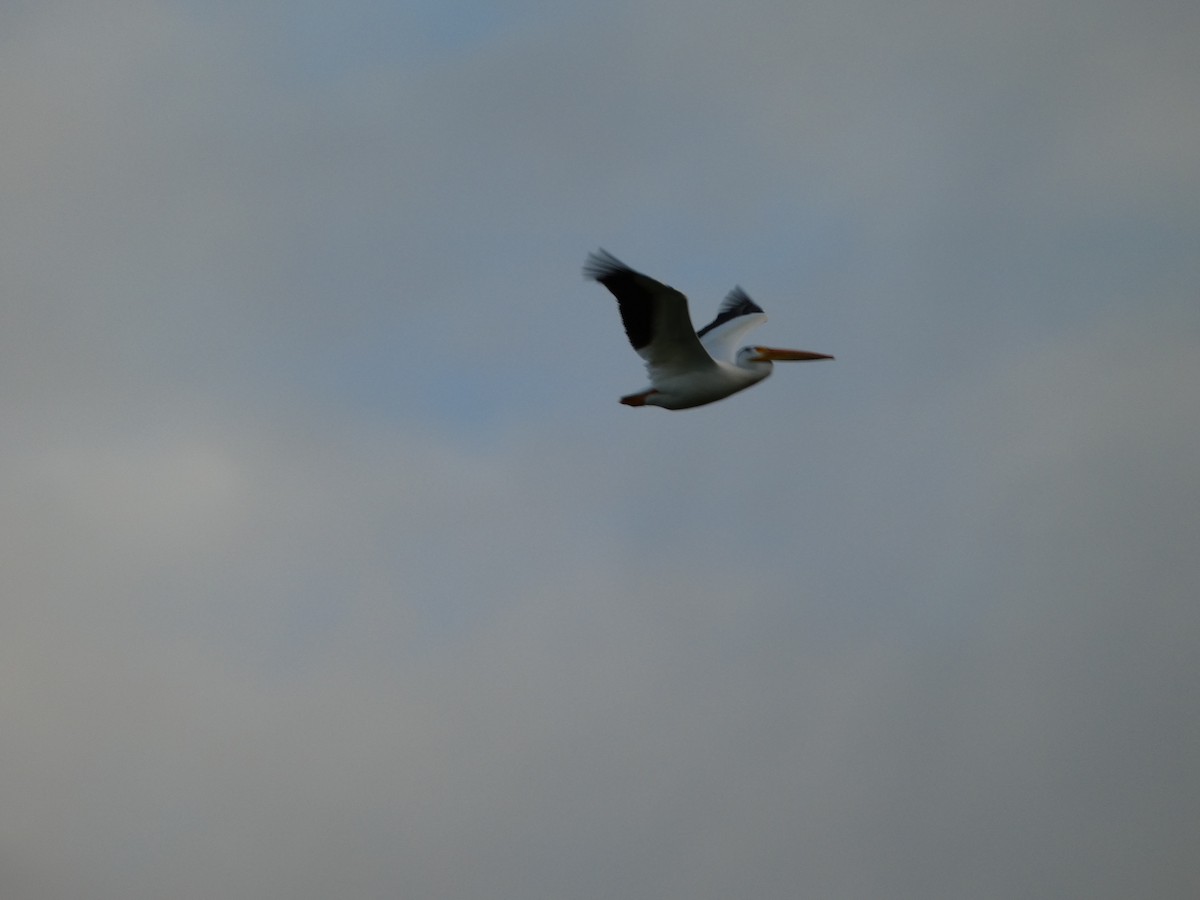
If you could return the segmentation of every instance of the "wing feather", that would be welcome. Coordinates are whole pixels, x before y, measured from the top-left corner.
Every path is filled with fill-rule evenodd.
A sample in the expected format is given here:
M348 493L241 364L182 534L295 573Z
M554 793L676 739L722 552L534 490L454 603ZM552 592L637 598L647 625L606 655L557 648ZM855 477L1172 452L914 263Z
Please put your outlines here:
M679 291L631 268L605 251L589 254L583 270L585 276L602 283L617 299L624 327L631 344L645 361L653 376L712 367L715 363L694 331L688 311L686 297Z
M707 352L715 359L726 361L732 360L736 353L743 335L768 320L766 314L745 292L741 287L735 287L724 299L714 320L698 332L698 336Z

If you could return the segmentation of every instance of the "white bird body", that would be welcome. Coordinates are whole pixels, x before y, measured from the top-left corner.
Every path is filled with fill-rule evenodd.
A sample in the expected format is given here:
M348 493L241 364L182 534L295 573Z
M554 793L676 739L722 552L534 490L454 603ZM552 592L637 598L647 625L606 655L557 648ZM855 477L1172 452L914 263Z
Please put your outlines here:
M767 377L770 373L769 369L760 372L744 369L722 361L716 361L711 369L665 374L649 367L651 384L649 388L630 397L641 397L644 401L641 405L655 405L671 409L680 409L703 405L719 400L748 387ZM631 398L622 398L628 405L640 405L626 401Z
M651 384L646 390L621 398L621 403L632 406L658 406L669 409L685 409L714 402L753 385L772 374L772 360L791 361L833 359L828 355L792 350L781 350L759 346L736 348L744 333L764 323L768 317L739 287L732 290L724 300L714 321L696 333L689 316L686 297L678 291L630 268L603 250L590 255L584 269L585 275L603 284L617 299L625 329L633 347L645 361Z

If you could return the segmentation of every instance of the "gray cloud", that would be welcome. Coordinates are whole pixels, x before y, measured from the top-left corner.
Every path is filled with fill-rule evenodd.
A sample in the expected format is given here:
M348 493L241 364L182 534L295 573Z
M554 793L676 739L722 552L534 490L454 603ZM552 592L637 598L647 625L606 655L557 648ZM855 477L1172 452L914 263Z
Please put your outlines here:
M95 9L65 2L10 12L0 77L10 114L0 139L5 325L0 334L3 627L0 631L0 884L10 897L657 896L1121 897L1194 895L1197 784L1196 533L1197 181L1193 172L1196 15L1190 5L840 6L650 4L498 22L436 52L406 32L393 61L358 16L333 31L141 0ZM607 296L578 277L583 254L599 243L690 293L702 315L738 280L769 309L771 338L837 354L837 364L792 368L738 399L688 414L636 416L613 402L642 378Z

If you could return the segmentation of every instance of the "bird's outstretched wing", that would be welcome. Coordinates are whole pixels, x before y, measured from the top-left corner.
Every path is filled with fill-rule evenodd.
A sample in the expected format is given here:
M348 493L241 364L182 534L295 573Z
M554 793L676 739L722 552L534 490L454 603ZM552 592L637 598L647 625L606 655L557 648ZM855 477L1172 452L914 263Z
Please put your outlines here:
M716 360L729 361L734 357L744 334L767 320L766 313L739 287L735 287L724 299L714 320L699 331L697 335L707 352Z
M645 361L653 377L681 371L692 371L715 366L714 362L695 332L688 312L686 296L675 289L634 270L605 251L601 250L589 256L583 270L585 276L599 282L609 290L617 300L625 330L632 345Z

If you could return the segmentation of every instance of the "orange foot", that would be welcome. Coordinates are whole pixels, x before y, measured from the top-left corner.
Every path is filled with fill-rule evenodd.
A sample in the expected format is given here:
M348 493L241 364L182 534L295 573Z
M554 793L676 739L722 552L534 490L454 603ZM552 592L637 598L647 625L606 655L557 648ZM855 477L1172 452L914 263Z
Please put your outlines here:
M619 402L624 405L635 407L646 406L648 397L659 392L655 389L650 389L641 393L629 395L621 398Z

